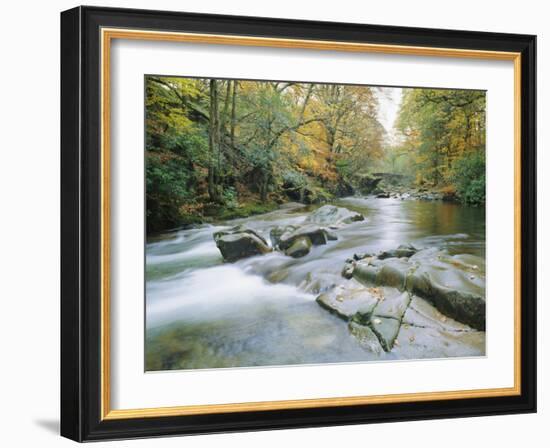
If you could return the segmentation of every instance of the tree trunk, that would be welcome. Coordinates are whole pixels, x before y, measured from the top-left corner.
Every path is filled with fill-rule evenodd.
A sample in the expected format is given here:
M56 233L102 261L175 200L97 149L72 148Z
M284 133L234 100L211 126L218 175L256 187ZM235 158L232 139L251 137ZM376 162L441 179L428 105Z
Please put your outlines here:
M211 202L219 202L219 197L217 185L216 183L217 179L215 160L215 156L219 148L219 120L218 103L217 80L211 78L210 83L210 105L209 136L209 158L208 181L208 191Z
M269 183L269 179L270 175L266 172L267 173L263 173L262 179L260 187L260 198L262 202L266 202L267 200Z
M232 93L231 117L230 130L230 142L233 152L235 149L235 138L236 116L236 104L237 86L237 82L238 81L234 80L232 86L233 86Z

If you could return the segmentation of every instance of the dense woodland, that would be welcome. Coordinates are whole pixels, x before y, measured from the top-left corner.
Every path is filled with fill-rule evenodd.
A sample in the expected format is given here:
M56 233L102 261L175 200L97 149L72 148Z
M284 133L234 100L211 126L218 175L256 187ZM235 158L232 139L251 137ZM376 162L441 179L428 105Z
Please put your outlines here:
M454 193L460 201L472 204L483 204L485 199L485 93L477 91L405 89L394 129L389 136L379 120L379 99L383 89L363 86L232 80L200 79L148 76L146 80L146 176L148 233L204 221L240 217L267 211L286 201L321 203L338 196L366 192L373 172L386 172L406 175L413 187L422 186Z

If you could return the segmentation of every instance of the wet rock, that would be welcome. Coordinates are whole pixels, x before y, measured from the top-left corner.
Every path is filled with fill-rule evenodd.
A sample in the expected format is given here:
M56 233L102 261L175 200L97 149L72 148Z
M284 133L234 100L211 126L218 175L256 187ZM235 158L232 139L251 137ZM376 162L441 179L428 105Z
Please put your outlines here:
M360 324L351 320L348 325L350 332L357 340L361 346L367 350L377 354L383 353L383 348L378 338L369 326Z
M316 300L319 305L340 317L346 320L356 317L356 320L367 321L372 313L379 300L377 296L371 293L367 288L358 285L354 287L337 286L329 291L318 296Z
M417 327L430 328L447 331L472 331L472 328L449 317L438 311L435 307L425 300L413 295L411 299L410 304L405 313L402 320L403 324Z
M393 347L398 334L400 329L400 321L392 318L382 317L376 316L372 316L370 322L370 327L373 331L379 340L381 345L385 351L391 351Z
M279 243L282 235L286 233L291 232L297 229L299 227L297 226L289 225L287 226L277 226L271 229L270 232L270 238L272 245L274 248L278 248Z
M353 277L363 283L388 286L392 286L400 289L404 289L406 280L412 265L406 261L401 259L390 259L386 261L376 259L366 259L358 261L353 272Z
M216 244L222 255L224 260L232 262L240 259L271 252L271 248L267 244L265 240L253 232L242 231L238 231L235 233L225 233L221 235L219 234L214 236Z
M353 259L356 261L358 261L367 258L374 257L374 254L366 253L356 253L353 255Z
M298 287L301 290L313 294L321 294L330 291L334 288L341 282L341 278L337 275L333 273L329 272L316 271L314 276L309 272L304 279L300 283Z
M397 247L397 249L386 251L384 251L377 255L378 259L411 257L419 251L411 244L404 244Z
M353 276L353 272L355 268L355 263L351 260L345 264L343 269L341 273L343 277L347 279L351 279Z
M431 303L442 313L459 321L479 330L485 330L485 314L484 279L459 269L449 263L435 262L419 266L407 279L407 289L413 293L422 297Z
M238 225L229 229L216 232L213 235L215 241L223 236L240 233L244 233L252 235L259 239L266 245L268 244L265 238L260 234L256 231L246 226L242 225Z
M358 261L352 269L346 269L346 276L350 275L357 280L366 285L377 285L392 286L402 290L406 290L425 299L436 307L442 313L458 321L479 330L485 330L485 282L483 260L473 256L460 255L450 256L447 252L434 249L427 249L419 251L409 258L393 258L381 259L377 257Z
M376 194L376 198L390 198L390 194L386 192L382 192L384 191L380 192Z
M402 292L393 288L379 288L381 291L381 297L379 302L373 312L373 316L392 318L401 321L401 320L407 309L411 300L409 292Z
M363 215L359 213L351 211L345 208L332 205L324 205L313 212L309 215L305 222L311 224L315 224L321 226L337 226L345 224L349 224L353 222L362 221L365 219Z
M328 241L334 241L338 240L338 236L333 232L325 229L325 233Z
M306 237L310 239L312 245L323 245L327 243L328 238L325 229L315 225L308 225L296 228L293 226L284 231L280 236L278 243L279 248L284 251L294 244L295 240L299 238Z
M481 331L452 331L429 327L421 327L405 324L401 325L399 333L396 340L400 342L394 346L391 352L401 359L444 358L455 357L478 356L485 354L485 332Z
M285 250L285 254L294 258L299 258L309 254L312 244L311 240L307 237L300 237L295 239L291 246Z
M278 269L271 273L267 276L268 281L272 283L281 283L287 279L289 275L289 271L288 269L280 268L282 269Z

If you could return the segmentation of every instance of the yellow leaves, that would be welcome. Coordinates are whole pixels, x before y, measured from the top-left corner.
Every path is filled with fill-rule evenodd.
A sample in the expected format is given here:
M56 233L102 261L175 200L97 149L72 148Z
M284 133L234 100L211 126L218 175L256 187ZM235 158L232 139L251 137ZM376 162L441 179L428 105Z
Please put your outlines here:
M162 79L176 90L180 95L190 97L196 97L200 94L200 90L199 86L200 80L196 79L173 77L163 77Z
M184 114L179 111L171 110L168 114L166 118L166 123L176 131L179 132L185 132L190 130L193 126L193 122Z

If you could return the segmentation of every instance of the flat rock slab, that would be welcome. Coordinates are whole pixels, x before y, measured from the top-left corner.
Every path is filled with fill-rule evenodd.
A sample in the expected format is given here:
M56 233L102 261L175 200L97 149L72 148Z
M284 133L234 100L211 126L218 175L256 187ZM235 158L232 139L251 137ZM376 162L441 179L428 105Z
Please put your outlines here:
M348 320L358 315L368 320L379 300L379 296L369 291L369 289L361 286L355 287L349 287L337 286L318 296L316 300L319 305L342 318Z
M433 304L438 310L446 315L477 329L485 330L485 316L486 306L484 294L484 287L481 287L480 282L484 284L485 280L454 268L442 268L434 264L419 266L416 271L407 278L407 289L416 295L420 296Z
M321 271L317 271L313 274L309 272L304 279L300 281L298 288L305 292L313 294L320 294L328 292L342 283L340 276L332 272Z
M397 258L380 260L374 257L371 257L357 262L353 273L353 277L365 284L369 284L389 286L395 287L401 289L405 289L407 276L413 271L414 266L406 260Z
M485 330L485 281L483 260L472 255L450 255L446 252L435 249L425 249L417 252L409 258L399 258L395 257L382 259L371 257L346 265L343 271L346 277L351 277L368 286L373 285L391 286L401 290L405 290L423 298L433 304L439 311L452 318L479 330Z
M380 300L373 311L373 316L392 318L400 321L405 313L411 300L409 292L402 292L394 288L389 288L378 288L381 292Z
M401 324L399 320L391 318L376 316L372 316L370 320L370 327L377 337L381 345L385 351L391 351L393 347L400 329Z
M431 304L425 300L416 296L412 296L410 304L403 317L402 323L406 325L410 325L418 327L424 327L438 330L453 331L472 331L472 328L451 318L448 317L440 312Z
M378 338L371 328L366 325L362 325L353 321L349 322L349 328L350 332L357 340L360 345L365 349L371 352L378 354L382 353L384 351L382 346Z
M404 323L401 327L397 339L398 343L394 345L392 353L401 359L443 358L454 357L479 356L485 355L485 332L481 331L449 331L427 327L417 327L410 325Z

